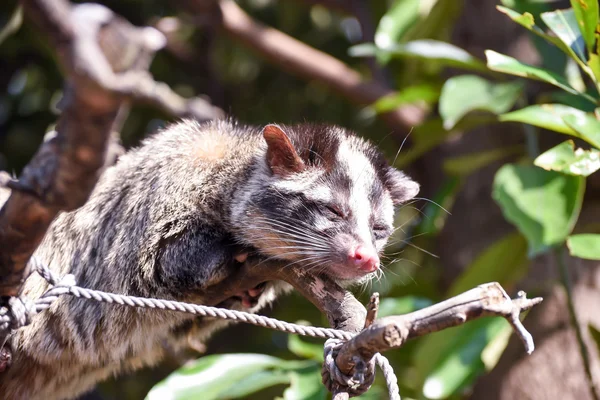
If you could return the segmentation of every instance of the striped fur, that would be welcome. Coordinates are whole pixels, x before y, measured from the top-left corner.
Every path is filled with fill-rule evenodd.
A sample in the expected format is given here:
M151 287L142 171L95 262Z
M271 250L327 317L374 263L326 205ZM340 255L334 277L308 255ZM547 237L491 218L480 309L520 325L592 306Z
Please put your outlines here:
M79 285L106 291L202 303L202 290L225 279L240 265L235 262L236 255L251 250L279 265L297 263L340 280L356 281L365 275L345 266L344 255L348 248L359 243L381 251L392 229L394 206L415 196L419 187L403 174L389 167L374 146L340 128L323 125L282 126L304 166L302 170L285 176L274 173L266 158L267 146L260 129L223 121L201 124L185 121L173 125L145 141L142 146L123 155L116 165L105 171L86 205L73 212L61 214L52 225L36 254L60 274L73 273ZM32 324L17 331L8 342L16 352L11 370L0 375L0 392L3 399L67 399L85 392L107 377L159 362L165 350L164 342L183 347L190 328L202 341L224 324L193 319L184 314L153 310L141 310L62 297L48 310L35 317ZM270 283L250 311L255 312L273 300L283 287ZM35 299L48 286L35 276L26 281L25 294ZM226 303L230 308L243 309L241 303L234 298Z

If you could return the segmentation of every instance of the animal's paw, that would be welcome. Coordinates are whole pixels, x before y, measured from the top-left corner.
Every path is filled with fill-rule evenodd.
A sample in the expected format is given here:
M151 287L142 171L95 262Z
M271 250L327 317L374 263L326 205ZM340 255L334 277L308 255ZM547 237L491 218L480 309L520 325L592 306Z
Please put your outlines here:
M6 371L11 366L12 362L12 353L9 347L6 345L7 346L0 347L0 373Z
M253 288L238 293L233 297L240 299L244 308L251 308L257 305L259 299L261 295L265 289L266 283L262 283Z

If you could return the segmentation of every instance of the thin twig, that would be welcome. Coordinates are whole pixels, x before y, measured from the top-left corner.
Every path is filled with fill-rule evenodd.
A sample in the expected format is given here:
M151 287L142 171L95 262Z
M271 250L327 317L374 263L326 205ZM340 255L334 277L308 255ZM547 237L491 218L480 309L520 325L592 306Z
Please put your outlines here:
M376 319L379 308L379 293L373 293L367 306L367 313L364 326L365 329L371 326Z

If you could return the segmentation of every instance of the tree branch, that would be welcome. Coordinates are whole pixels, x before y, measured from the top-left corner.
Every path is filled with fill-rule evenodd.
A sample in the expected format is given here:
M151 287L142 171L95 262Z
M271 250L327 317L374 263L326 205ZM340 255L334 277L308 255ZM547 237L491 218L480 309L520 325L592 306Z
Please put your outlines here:
M24 169L18 182L12 182L12 193L0 213L0 296L15 296L20 288L28 260L40 242L53 219L62 210L72 210L84 204L96 182L100 168L104 164L107 142L121 108L128 98L153 103L178 116L193 116L203 120L221 116L221 112L200 99L184 100L162 84L154 82L146 70L154 53L165 44L163 36L154 29L135 27L99 4L83 4L72 7L67 0L21 0L26 16L30 18L55 49L62 68L66 75L65 94L60 105L63 111L57 125L55 136L44 142L32 160Z
M528 354L534 350L533 339L521 323L519 317L520 313L541 302L542 298L527 299L521 291L517 299L512 300L498 283L488 283L439 303L410 314L386 317L375 320L378 304L378 295L372 297L367 310L354 298L352 294L327 277L312 275L296 265L282 267L272 263L260 262L247 262L233 277L229 277L225 282L212 288L204 294L204 304L216 305L240 292L250 289L263 282L277 280L286 281L314 304L327 316L331 327L352 332L360 332L340 348L336 358L336 364L342 373L350 376L357 372L354 367L359 363L364 366L372 365L371 361L375 354L401 347L407 340L463 324L469 321L486 316L499 316L507 319L523 342ZM339 392L335 394L335 400L347 398L347 393Z
M360 74L336 58L315 49L275 29L263 25L255 21L249 16L232 0L222 0L218 2L220 8L222 20L222 28L228 35L252 49L262 56L268 61L286 71L308 80L313 80L326 85L336 92L356 103L362 105L369 105L381 98L388 95L393 95L395 92L377 82L366 82L362 80ZM389 125L398 130L407 131L414 126L420 124L425 119L425 110L415 105L406 105L382 115ZM207 3L202 0L188 0L184 2L194 13L207 13Z
M337 367L345 374L350 374L359 359L367 363L377 353L401 347L407 340L463 324L469 321L486 316L499 316L507 319L523 342L529 355L534 349L533 339L520 322L519 314L541 302L543 298L526 299L524 293L520 293L517 299L511 300L504 290L499 284L494 282L482 285L440 303L406 315L385 317L377 320L359 334L344 344L339 351L336 360Z

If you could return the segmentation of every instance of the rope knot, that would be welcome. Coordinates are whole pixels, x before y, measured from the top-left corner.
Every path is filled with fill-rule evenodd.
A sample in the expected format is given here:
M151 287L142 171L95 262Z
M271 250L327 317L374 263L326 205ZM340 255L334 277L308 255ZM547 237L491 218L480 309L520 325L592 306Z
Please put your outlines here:
M72 287L72 286L76 286L76 280L74 275L72 274L66 274L53 286L56 288L66 288L68 289Z
M28 325L31 321L32 317L36 314L36 309L35 304L24 297L11 297L5 306L0 307L0 342L4 342L5 338L10 334L10 332L24 326Z
M325 342L324 351L324 361L322 369L322 381L329 391L333 392L340 389L346 392L352 397L358 396L366 392L372 385L375 377L374 370L375 363L373 359L368 365L361 361L355 365L352 376L345 375L337 366L335 362L338 352L344 342L339 339L329 339Z

